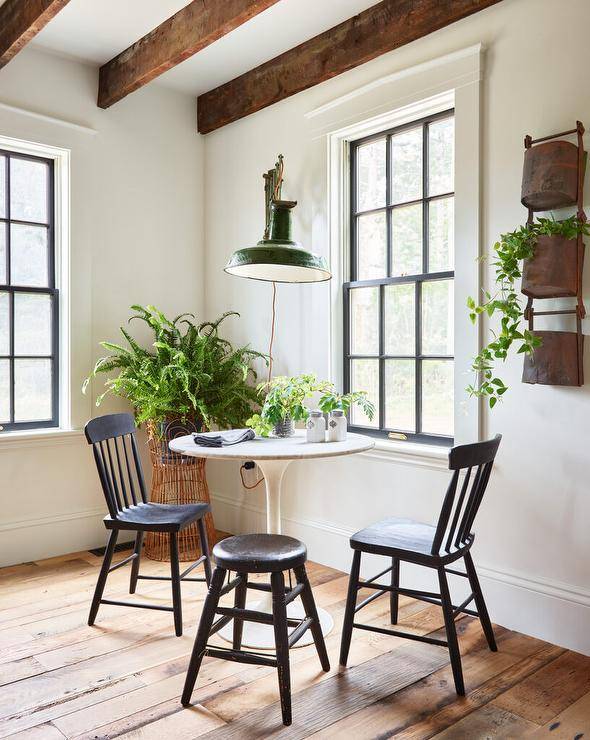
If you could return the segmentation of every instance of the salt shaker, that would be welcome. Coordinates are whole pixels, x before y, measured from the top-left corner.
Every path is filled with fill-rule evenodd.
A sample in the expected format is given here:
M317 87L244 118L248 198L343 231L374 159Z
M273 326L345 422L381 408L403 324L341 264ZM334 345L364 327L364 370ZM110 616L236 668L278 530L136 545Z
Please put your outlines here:
M330 414L328 424L328 442L338 442L345 441L347 436L347 420L343 410L335 409Z
M313 443L324 442L325 440L326 423L323 414L320 410L312 410L306 423L306 430L307 442Z

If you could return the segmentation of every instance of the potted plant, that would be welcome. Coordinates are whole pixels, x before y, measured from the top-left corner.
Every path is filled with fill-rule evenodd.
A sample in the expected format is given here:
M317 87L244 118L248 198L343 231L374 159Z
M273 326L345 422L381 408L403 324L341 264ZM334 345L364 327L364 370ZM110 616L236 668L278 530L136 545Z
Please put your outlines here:
M137 424L146 424L153 471L152 482L152 500L184 503L209 499L202 458L183 457L169 451L168 442L174 437L204 428L229 428L243 426L245 421L260 404L260 391L255 387L256 373L252 367L253 360L267 357L247 347L234 348L230 342L219 335L219 326L230 316L237 316L236 312L228 312L213 322L196 323L192 314L182 314L171 320L153 306L132 305L131 309L136 312L130 319L145 322L153 333L151 347L143 347L122 327L121 331L128 347L104 340L100 345L111 354L99 359L83 387L84 392L92 378L100 374L107 375L106 390L95 402L98 407L106 395L112 394L126 399L133 408ZM167 555L164 539L161 550L152 541L158 537L151 534L146 543L148 554L156 559L165 559ZM181 559L193 559L195 538L188 529L187 542L191 541L191 554ZM210 536L214 536L212 521L208 514L208 528Z
M578 236L590 234L587 224L576 216L560 221L543 218L501 236L500 241L494 245L495 259L493 263L496 273L497 292L493 295L484 291L485 301L479 304L470 296L467 303L471 320L475 323L479 315L485 313L490 318L497 314L501 316L499 333L492 332L493 338L474 359L471 370L476 374L476 381L466 389L470 395L486 397L491 409L506 391L508 386L493 373L495 360L505 360L514 342L521 342L517 352L531 356L542 343L542 333L521 329L524 312L515 282L524 275L521 266L524 261L528 277L524 284L524 290L532 291L537 295L545 292L544 298L551 289L564 289L569 277L556 279L555 272L560 273L559 261L569 259L569 245L564 254L558 252L559 243L576 241ZM535 261L539 242L541 244L540 261L546 265L546 270ZM550 259L546 256L547 250L551 250ZM569 273L568 269L561 272Z
M252 361L266 356L245 346L235 349L229 341L219 336L219 326L230 316L240 316L234 312L227 312L214 322L195 323L193 314L182 314L171 320L155 307L134 305L130 308L137 312L128 321L140 320L146 323L154 334L151 348L143 348L124 328L120 330L129 347L106 341L101 342L101 346L112 354L98 359L92 372L83 385L84 392L91 379L100 374L119 373L105 381L106 391L97 398L96 405L100 405L105 396L112 394L125 398L132 405L138 425L148 422L158 436L162 436L162 423L176 419L187 420L198 428L215 426L229 428L242 425L260 400L259 392L254 385L256 373L251 366Z
M252 415L247 423L259 436L268 437L271 433L282 438L294 435L294 421L306 421L309 415L309 409L304 403L316 394L320 393L319 408L325 413L338 408L347 411L353 403L358 403L372 420L375 410L374 406L367 398L365 392L357 392L339 396L335 390L334 384L328 381L321 381L313 374L305 374L293 377L280 376L259 386L260 392L266 392L266 397L260 413Z

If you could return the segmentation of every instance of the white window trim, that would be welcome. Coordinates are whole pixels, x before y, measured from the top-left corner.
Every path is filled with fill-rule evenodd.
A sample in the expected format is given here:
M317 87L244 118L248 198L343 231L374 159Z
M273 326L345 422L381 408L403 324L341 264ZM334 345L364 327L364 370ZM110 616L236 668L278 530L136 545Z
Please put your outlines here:
M68 439L81 433L72 429L71 420L71 402L70 299L70 150L7 137L0 136L0 149L52 159L54 163L55 243L55 275L56 287L59 291L59 374L60 392L59 427L55 428L0 432L0 447L20 445L39 440L57 439L61 437Z
M340 386L343 378L342 351L343 338L342 283L348 279L349 261L349 146L351 141L455 107L456 152L455 183L455 241L456 249L455 282L455 445L481 439L480 401L468 398L464 388L469 382L468 370L471 358L479 351L479 332L470 324L465 307L467 296L479 294L480 271L477 259L480 253L480 87L483 65L483 50L480 44L385 77L307 114L308 119L332 117L332 125L319 122L320 129L327 130L327 159L328 219L332 278L330 309L330 378ZM430 462L429 467L446 467L447 450L438 446L379 439L374 452L364 453L368 457L398 461L404 458ZM409 81L415 91L411 103L404 93ZM357 108L364 106L365 113L350 116L351 103ZM372 101L379 98L379 107L372 107L373 115L368 114Z

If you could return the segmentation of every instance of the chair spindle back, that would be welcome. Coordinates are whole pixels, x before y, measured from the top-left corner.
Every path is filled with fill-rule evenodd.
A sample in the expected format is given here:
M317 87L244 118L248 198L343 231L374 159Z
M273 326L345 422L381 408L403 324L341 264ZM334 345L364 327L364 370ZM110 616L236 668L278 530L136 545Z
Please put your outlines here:
M442 547L448 554L452 549L468 543L472 536L472 527L488 483L496 454L502 437L498 434L494 439L476 443L454 447L449 454L449 469L454 471L442 506L431 551L433 555L439 555ZM458 492L461 471L465 471L463 481Z
M143 503L147 503L145 484L136 441L136 431L133 416L128 413L106 415L93 419L86 424L85 433L88 443L92 445L96 465L110 515L114 520L123 509Z

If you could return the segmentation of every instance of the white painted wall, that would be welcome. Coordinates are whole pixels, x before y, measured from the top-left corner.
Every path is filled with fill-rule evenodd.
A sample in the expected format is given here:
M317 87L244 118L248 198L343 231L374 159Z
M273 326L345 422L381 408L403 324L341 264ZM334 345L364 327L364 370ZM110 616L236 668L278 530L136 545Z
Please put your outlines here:
M500 234L525 221L527 214L519 203L524 134L542 135L572 127L578 118L590 125L590 100L584 92L590 55L586 32L590 14L586 0L506 0L490 9L207 136L205 145L206 304L210 317L230 308L243 313L234 337L262 350L268 344L270 285L225 276L223 266L232 249L257 242L263 225L261 172L271 166L280 151L287 161L285 196L299 199L294 225L299 239L313 250L328 255L325 133L318 132L304 114L384 76L481 42L487 50L482 95L482 244L489 247ZM479 516L475 553L495 621L590 654L590 580L588 419L590 415L590 389L523 386L520 382L521 360L511 358L501 374L511 387L504 404L482 417L485 437L502 431L504 438L495 472ZM304 538L313 559L342 568L349 567L348 535L382 516L398 515L433 521L437 514L448 475L440 469L360 455L354 459L296 464L288 470L283 506L285 531ZM278 287L278 333L275 346L276 373L316 372L328 376L330 288L324 285ZM220 463L208 468L218 526L234 531L263 529L263 494L242 492L235 467ZM590 304L590 277L586 270L585 301ZM345 105L346 116L355 116L354 101ZM418 584L420 576L408 570L407 580Z
M96 107L97 69L27 47L0 74L0 135L71 149L71 202L72 426L80 430L94 411L94 400L102 388L99 380L86 398L80 394L81 383L101 351L97 343L102 339L117 340L118 327L126 322L131 303L153 303L166 312L191 311L203 315L203 198L202 187L203 141L195 134L195 104L193 98L152 84L106 112ZM0 566L104 544L105 534L101 520L105 509L89 447L80 433L57 438L49 436L28 442L0 437ZM94 130L96 134L9 110L6 105L80 124ZM101 407L106 411L122 407L110 401ZM141 333L137 321L133 331Z

